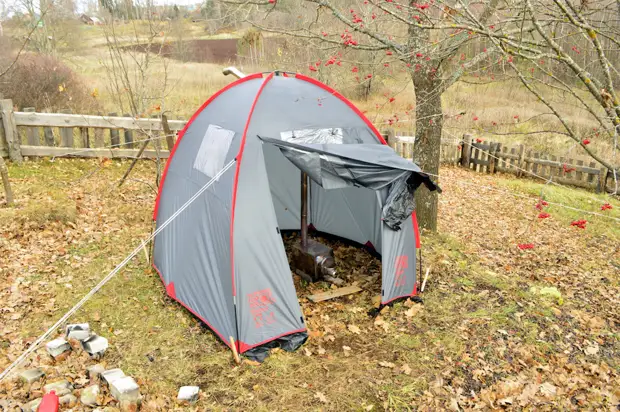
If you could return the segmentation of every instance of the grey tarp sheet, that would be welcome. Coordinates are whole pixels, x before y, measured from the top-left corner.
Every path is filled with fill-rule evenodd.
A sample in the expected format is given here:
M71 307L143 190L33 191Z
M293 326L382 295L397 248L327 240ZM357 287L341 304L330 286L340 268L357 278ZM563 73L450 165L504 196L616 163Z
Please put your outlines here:
M339 189L352 186L360 186L374 190L389 189L382 211L382 221L393 230L400 230L401 225L411 214L415 208L413 193L418 186L423 183L431 190L439 189L425 173L415 164L401 157L388 146L372 144L319 144L297 143L264 137L259 137L264 141L279 147L284 156L310 177L315 182L325 189Z

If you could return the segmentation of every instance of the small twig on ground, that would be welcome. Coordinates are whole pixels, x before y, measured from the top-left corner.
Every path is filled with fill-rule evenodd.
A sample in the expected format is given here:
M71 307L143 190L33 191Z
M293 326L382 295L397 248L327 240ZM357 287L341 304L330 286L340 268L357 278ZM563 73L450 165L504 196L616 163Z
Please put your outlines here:
M136 156L133 160L131 164L126 172L121 179L118 186L120 188L129 175L137 162L139 160L150 141L151 139L149 135L149 138L144 141L138 152Z

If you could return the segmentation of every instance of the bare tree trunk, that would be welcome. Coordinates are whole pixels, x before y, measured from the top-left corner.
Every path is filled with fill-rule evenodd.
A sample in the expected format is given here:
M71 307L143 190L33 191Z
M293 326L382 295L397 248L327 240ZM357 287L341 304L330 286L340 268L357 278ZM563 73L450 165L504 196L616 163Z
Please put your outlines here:
M439 91L440 85L438 81L434 80L426 73L420 71L412 73L412 79L414 84L416 96L416 139L413 152L413 158L423 171L433 175L438 175L440 162L440 145L443 122L441 95ZM420 226L433 231L437 231L438 196L436 192L430 192L423 184L416 192L416 211ZM436 180L436 176L431 176L432 180Z
M6 195L6 201L8 206L12 206L14 201L13 200L13 194L9 179L8 173L8 169L4 160L0 155L0 173L2 181Z

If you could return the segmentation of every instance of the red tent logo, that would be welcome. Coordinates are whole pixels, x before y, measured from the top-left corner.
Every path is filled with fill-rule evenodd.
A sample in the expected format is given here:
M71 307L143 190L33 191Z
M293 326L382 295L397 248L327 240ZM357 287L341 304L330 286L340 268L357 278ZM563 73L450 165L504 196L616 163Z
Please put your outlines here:
M400 287L405 286L406 282L405 271L408 267L408 255L400 255L396 257L395 270L395 286Z
M271 289L264 289L248 294L247 296L251 314L256 328L262 328L263 326L271 324L275 322L275 315L272 309L274 302L272 296Z

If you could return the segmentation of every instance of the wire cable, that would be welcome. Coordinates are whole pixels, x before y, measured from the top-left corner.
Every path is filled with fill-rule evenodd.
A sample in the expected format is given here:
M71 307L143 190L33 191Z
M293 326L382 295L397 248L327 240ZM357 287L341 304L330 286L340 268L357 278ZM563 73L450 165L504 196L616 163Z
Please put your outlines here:
M169 225L186 209L203 193L227 171L237 160L233 159L208 182L200 189L187 201L181 206L166 220L147 238L140 243L136 248L93 288L76 304L52 326L44 333L24 352L10 365L0 373L0 382L3 380L31 354L40 346L42 342L46 339L58 328L62 325L108 282L134 257L158 234L164 230Z

